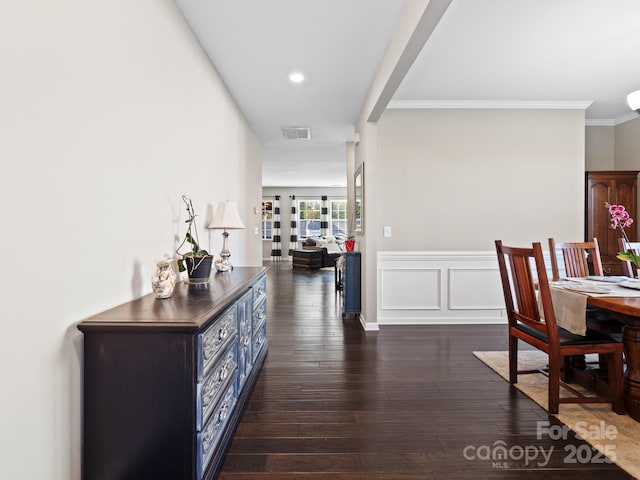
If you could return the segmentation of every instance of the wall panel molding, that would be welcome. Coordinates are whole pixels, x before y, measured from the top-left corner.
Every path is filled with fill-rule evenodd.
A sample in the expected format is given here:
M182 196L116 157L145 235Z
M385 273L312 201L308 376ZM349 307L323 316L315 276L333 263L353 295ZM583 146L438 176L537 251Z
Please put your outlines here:
M411 268L389 268L384 270L380 277L381 285L380 308L384 310L438 310L442 308L441 281L443 272L441 268Z
M408 251L406 252L378 252L377 261L378 294L377 309L378 324L441 324L506 323L502 290L495 252L440 252Z

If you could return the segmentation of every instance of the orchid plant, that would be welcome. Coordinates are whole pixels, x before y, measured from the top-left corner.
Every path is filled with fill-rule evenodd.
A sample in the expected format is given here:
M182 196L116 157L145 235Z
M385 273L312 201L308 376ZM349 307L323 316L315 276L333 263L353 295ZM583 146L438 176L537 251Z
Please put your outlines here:
M185 222L187 225L187 231L184 238L176 250L176 252L180 257L178 260L178 268L180 272L187 270L185 260L187 257L196 258L200 258L197 262L194 260L191 265L190 273L192 273L203 261L205 257L209 256L208 252L200 247L197 226L195 222L197 216L194 209L191 199L185 195L182 195L182 199L186 206L187 214L187 218ZM190 251L181 254L180 250L186 243L191 245Z
M619 228L623 236L625 244L626 246L630 243L624 228L629 227L633 224L633 220L623 205L611 205L607 202L604 206L609 209L609 214L611 218L611 228L615 229ZM617 254L616 258L625 261L631 261L636 267L640 267L640 256L630 251L624 251Z

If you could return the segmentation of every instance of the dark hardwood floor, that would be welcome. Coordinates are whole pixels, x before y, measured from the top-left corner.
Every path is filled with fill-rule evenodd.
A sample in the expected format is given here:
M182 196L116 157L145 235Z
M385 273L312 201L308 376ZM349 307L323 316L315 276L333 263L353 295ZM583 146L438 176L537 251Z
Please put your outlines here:
M629 475L614 465L601 462L596 452L569 433L566 441L550 439L548 434L537 438L538 421L562 425L473 356L473 350L507 350L505 327L500 325L460 326L383 326L379 332L365 332L354 318L342 319L332 271L301 272L292 270L289 262L269 265L268 321L269 353L218 478L222 480L265 479L401 480L416 479L629 479ZM506 460L483 459L503 445L509 450ZM581 453L580 460L571 464L573 450ZM537 458L520 457L524 451ZM547 464L541 452L549 457Z

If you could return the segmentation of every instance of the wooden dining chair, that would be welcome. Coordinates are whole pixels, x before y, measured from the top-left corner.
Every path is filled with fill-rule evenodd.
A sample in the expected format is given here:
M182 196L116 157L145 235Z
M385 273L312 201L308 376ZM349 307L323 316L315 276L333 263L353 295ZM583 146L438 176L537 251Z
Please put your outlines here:
M555 242L553 238L548 239L551 263L552 281L556 281L560 279L557 256L558 250L562 253L565 269L565 277L585 277L591 275L596 275L600 276L604 275L597 238L593 238L591 242ZM589 266L590 262L592 265L592 272Z
M632 254L640 255L640 242L625 242L624 238L618 238L619 247L619 251L622 252L630 251ZM632 278L636 277L637 270L630 261L622 261L624 275Z
M551 264L552 281L560 280L557 256L559 251L562 255L566 277L585 277L591 275L603 276L604 274L597 238L593 238L590 242L583 241L577 242L555 242L553 238L548 239ZM610 318L610 314L600 309L591 307L586 310L588 328L606 335L616 332L620 329L620 323ZM574 364L579 368L584 368L584 360L574 359ZM604 365L605 359L601 358L600 363ZM591 262L592 270L588 267Z
M623 381L623 345L608 337L594 333L587 336L575 335L557 326L541 244L533 243L532 248L505 247L499 239L495 242L508 320L509 356L509 380L511 384L517 383L519 374L534 373L542 373L548 376L548 413L558 413L560 403L611 403L613 411L619 414L624 414ZM567 357L589 354L592 353L606 355L608 376L607 395L585 396L561 380L561 374ZM548 370L518 370L518 340L523 341L548 354ZM560 385L569 391L572 396L560 398ZM533 266L538 275L534 279Z
M562 255L566 277L585 277L589 275L603 276L604 274L597 238L593 238L590 242L583 241L577 242L555 242L553 238L548 239L551 263L552 281L560 280L557 258L558 251ZM621 341L621 333L623 326L617 319L608 312L598 308L589 307L585 310L587 330L608 336L616 336L615 341ZM607 369L607 359L605 355L599 355L597 361L587 362L583 354L582 356L573 356L566 365L567 369L564 378L572 378L578 372L587 370L587 365L598 364L602 370ZM590 271L590 262L593 267Z

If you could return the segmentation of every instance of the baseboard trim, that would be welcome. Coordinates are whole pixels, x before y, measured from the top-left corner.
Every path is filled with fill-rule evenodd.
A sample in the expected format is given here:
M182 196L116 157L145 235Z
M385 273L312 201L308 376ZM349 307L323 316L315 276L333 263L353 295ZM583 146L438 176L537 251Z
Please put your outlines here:
M376 322L367 322L364 316L365 315L360 314L359 319L363 330L368 331L379 331L379 324Z

